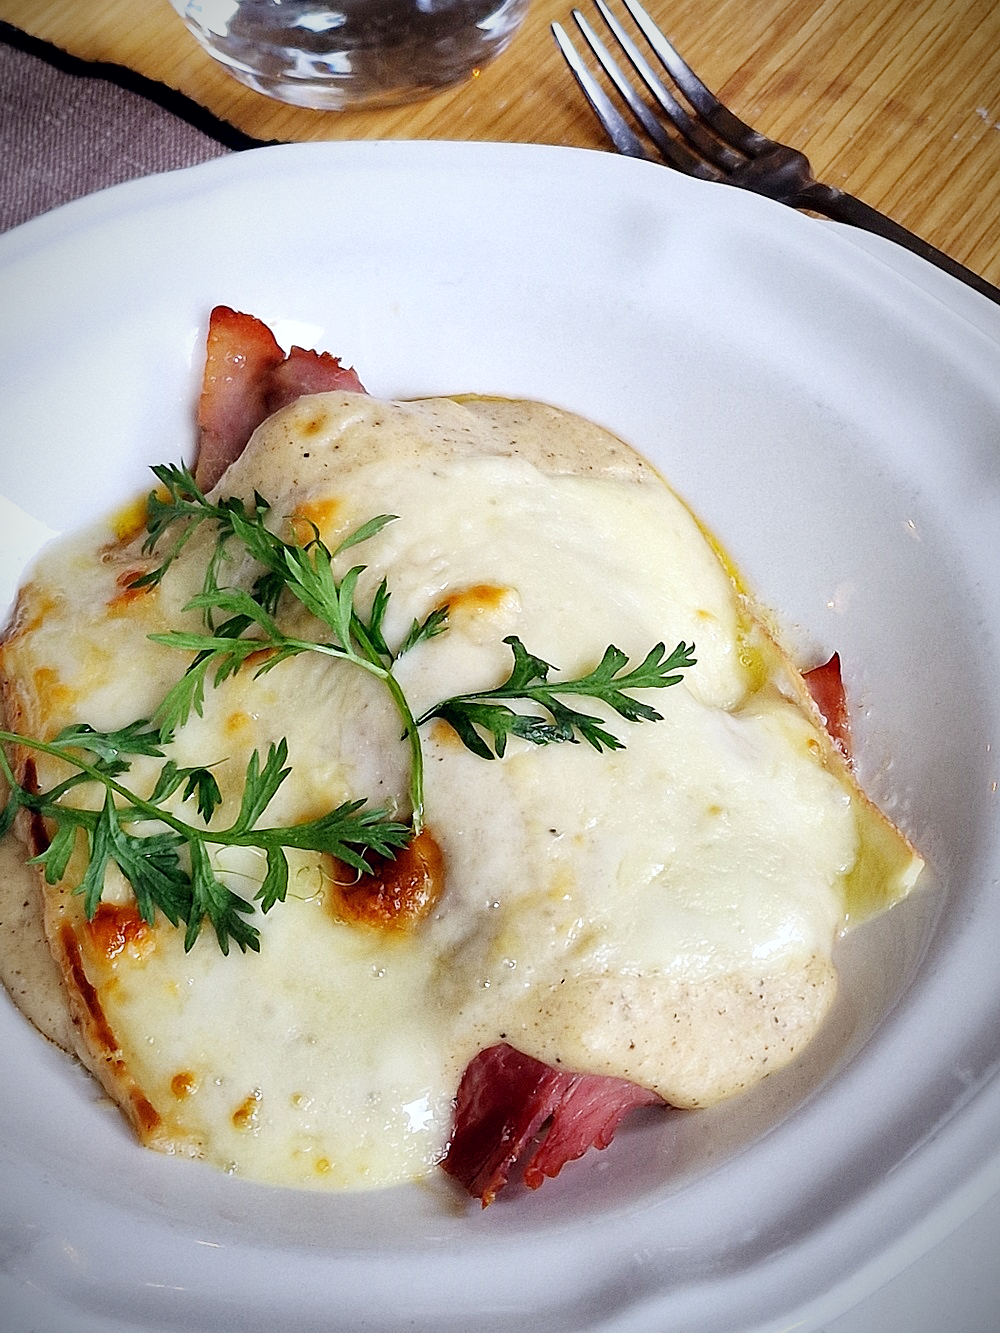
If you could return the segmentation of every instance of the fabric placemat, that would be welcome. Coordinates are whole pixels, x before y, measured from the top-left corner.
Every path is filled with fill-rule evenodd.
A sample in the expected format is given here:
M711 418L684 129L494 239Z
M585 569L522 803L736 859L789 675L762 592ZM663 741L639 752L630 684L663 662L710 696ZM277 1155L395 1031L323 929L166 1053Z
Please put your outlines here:
M193 165L231 152L261 146L261 142L219 119L179 93L118 65L82 61L5 23L0 23L0 231L7 230L63 203L126 180Z

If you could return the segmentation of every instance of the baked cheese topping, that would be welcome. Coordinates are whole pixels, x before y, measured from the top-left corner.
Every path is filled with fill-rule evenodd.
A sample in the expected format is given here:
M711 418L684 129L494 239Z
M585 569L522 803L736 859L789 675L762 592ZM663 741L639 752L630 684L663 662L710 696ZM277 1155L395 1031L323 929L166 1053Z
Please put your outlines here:
M596 427L542 405L453 399L397 404L338 393L304 398L264 424L218 485L218 494L264 495L284 535L318 533L330 549L376 513L399 517L337 563L339 573L364 562L357 600L366 605L384 577L391 592L387 641L446 604L449 628L401 657L395 671L416 716L447 696L496 686L511 670L510 634L568 678L592 669L610 642L638 661L655 642L694 642L697 665L652 702L664 720L632 725L608 712L606 723L627 748L602 755L584 744L531 745L513 738L501 760L475 757L441 720L424 726L426 824L442 854L442 892L411 929L392 930L350 919L342 908L353 872L321 855L293 852L288 901L258 917L261 953L223 957L209 930L185 954L182 930L138 920L127 884L108 881L98 917L88 924L71 880L46 892L46 926L84 1033L84 1055L153 1147L202 1156L226 1170L277 1183L354 1188L420 1178L444 1155L461 1071L479 1050L498 1040L563 1067L635 1079L678 1106L701 1106L737 1092L790 1060L816 1031L835 994L832 944L860 904L882 908L910 889L921 862L861 794L808 705L801 685L695 518L654 472ZM34 570L0 661L18 730L45 738L74 720L109 730L152 713L188 659L147 636L201 622L185 605L200 589L208 545L196 534L158 589L132 590L142 544L103 534L56 544ZM211 765L224 797L220 826L233 819L249 755L287 737L291 770L264 822L294 824L358 797L406 818L409 754L384 686L351 664L308 653L255 678L248 669L218 684L168 747L178 765ZM265 871L259 850L220 850L217 867L231 889L252 900ZM310 632L300 607L282 615L285 632ZM105 1038L95 1038L88 986L98 998ZM227 565L226 581L249 586L255 571Z

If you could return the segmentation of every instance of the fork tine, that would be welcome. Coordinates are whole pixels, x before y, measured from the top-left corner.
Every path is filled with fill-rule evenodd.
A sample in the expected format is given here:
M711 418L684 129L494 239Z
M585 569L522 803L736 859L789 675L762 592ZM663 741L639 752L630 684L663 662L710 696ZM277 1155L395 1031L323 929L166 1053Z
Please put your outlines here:
M666 161L679 169L695 174L702 174L705 170L702 164L669 135L647 104L641 99L584 16L575 8L572 15L582 35L599 63L625 102ZM655 74L649 69L650 77L657 83ZM637 50L636 57L642 60Z
M594 0L596 7L621 48L669 120L686 141L708 162L726 171L734 170L743 160L728 147L703 129L677 100L654 71L604 0ZM694 174L716 180L718 175L684 152L685 161L672 163ZM673 154L666 152L647 124L644 118L640 116L643 124L665 156L673 160ZM639 115L637 108L633 106L633 111Z
M551 30L570 69L597 118L619 153L633 157L648 159L649 155L642 143L579 56L575 48L558 22L552 22Z
M748 125L723 105L694 72L664 35L638 0L622 0L625 6L656 54L693 107L727 144L753 157L771 145L771 141Z

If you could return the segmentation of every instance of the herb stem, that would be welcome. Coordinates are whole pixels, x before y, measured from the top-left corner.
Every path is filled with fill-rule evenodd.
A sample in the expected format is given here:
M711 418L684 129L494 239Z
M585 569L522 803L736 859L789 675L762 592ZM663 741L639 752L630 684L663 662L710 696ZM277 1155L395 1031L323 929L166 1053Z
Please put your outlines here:
M117 782L110 775L76 755L68 755L65 749L39 740L0 730L0 742L21 745L49 755L65 763L70 763L89 778L119 796L128 803L129 810L150 819L162 822L184 837L203 837L204 833L156 804L146 800ZM18 783L9 766L4 752L0 750L6 776L12 787L20 791L26 799L22 802L31 808L36 802L43 803L42 798L37 798ZM217 836L214 830L211 834L211 841L224 841L224 834ZM247 845L248 839L230 840L233 845ZM52 804L52 792L45 794L44 804Z
M410 752L409 793L411 804L411 821L414 837L419 836L424 826L424 772L423 751L416 722L404 693L392 672L386 672L384 676L385 683L403 720L405 736Z
M343 650L338 646L292 640L286 642L303 650L324 652L332 656L346 658L382 681L392 698L403 722L403 732L410 752L409 795L411 806L411 821L414 838L422 832L424 825L424 770L423 751L416 720L403 690L391 669L382 665L377 656L377 650L364 638L356 635L365 651L364 656L351 649Z

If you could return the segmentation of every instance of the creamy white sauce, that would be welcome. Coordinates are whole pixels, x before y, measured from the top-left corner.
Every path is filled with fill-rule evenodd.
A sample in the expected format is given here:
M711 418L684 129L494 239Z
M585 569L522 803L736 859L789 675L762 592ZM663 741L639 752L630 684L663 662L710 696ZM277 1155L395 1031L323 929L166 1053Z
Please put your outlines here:
M331 905L329 864L300 855L293 866L289 900L256 922L263 936L260 954L223 958L207 928L188 955L178 932L160 924L154 949L118 956L113 983L101 993L136 1080L175 1126L178 1150L189 1146L224 1168L281 1183L358 1187L419 1177L441 1158L450 1131L453 1093L466 1063L482 1046L501 1038L568 1066L635 1075L674 1101L696 1105L764 1073L743 1069L770 1057L775 1068L795 1050L779 1051L761 1038L740 989L777 986L787 977L799 1011L787 1023L809 1038L833 991L803 999L800 983L814 959L826 960L843 921L845 879L859 852L859 812L842 775L829 771L812 722L773 685L761 686L761 665L778 659L747 650L754 628L728 574L685 506L657 479L549 474L521 456L499 456L488 405L444 402L398 408L335 396L305 401L262 430L222 490L260 489L280 516L308 512L331 548L350 530L379 512L400 516L376 537L341 558L369 566L359 583L362 602L386 576L392 595L386 634L391 641L449 597L456 600L447 632L413 649L397 672L415 714L456 692L489 687L504 679L512 661L503 636L517 633L529 650L553 664L553 679L589 671L612 641L637 661L656 643L694 643L697 662L680 685L645 696L665 717L657 724L606 723L627 749L598 755L586 744L537 747L515 740L502 760L485 762L461 746L440 724L424 728L427 821L446 858L446 886L438 907L410 933L390 934L340 921ZM348 797L407 813L408 758L396 714L380 683L351 666L317 656L296 658L255 681L248 673L213 690L171 751L180 764L211 762L233 812L247 757L286 736L293 772L267 813L267 823L313 817ZM186 621L180 607L200 583L197 544L177 563L161 593L110 619L94 609L107 601L122 566L55 549L35 574L36 597L65 588L35 634L7 651L7 670L48 665L70 693L49 692L46 726L81 717L99 728L120 725L152 711L184 660L145 634ZM262 857L226 851L219 862L236 891L251 898L263 873ZM697 1017L715 1004L716 986L733 1002L726 1040L736 1072L717 1070L718 1029ZM680 995L692 1003L683 1058L669 1038ZM516 441L532 457L545 442L530 438L531 414ZM553 429L551 414L533 422L537 436Z

